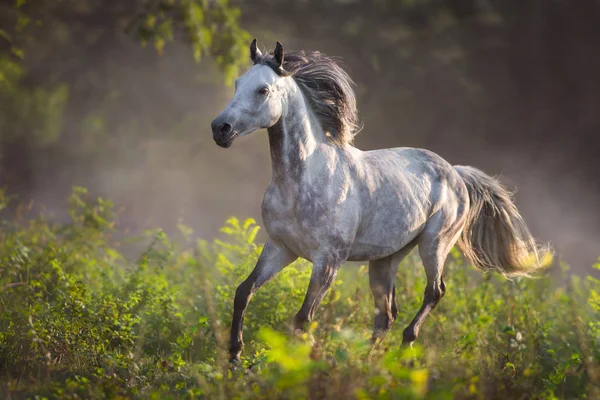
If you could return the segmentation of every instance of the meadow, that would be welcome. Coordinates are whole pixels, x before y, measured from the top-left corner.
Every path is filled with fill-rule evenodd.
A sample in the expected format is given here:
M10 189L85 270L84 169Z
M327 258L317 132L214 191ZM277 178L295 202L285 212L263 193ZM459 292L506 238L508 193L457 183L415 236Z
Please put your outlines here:
M375 313L366 265L345 265L310 328L316 344L312 346L307 335L301 338L291 335L291 322L303 299L310 274L310 263L298 260L253 296L246 316L242 365L231 368L226 355L234 291L254 266L263 245L255 240L260 227L251 219L230 218L223 225L221 238L208 241L196 239L183 220L178 234L169 236L158 228L132 238L120 231L114 206L109 200L90 197L85 189L75 187L67 202L71 222L57 224L50 216L29 211L26 203L19 206L15 217L7 217L10 198L0 191L0 322L0 397L6 399L112 399L135 398L164 399L300 399L304 398L363 399L600 399L600 279L572 274L562 263L536 279L517 278L510 281L494 274L482 274L465 262L458 250L453 250L446 266L447 294L425 323L418 342L411 348L401 348L402 330L420 307L426 276L415 251L401 264L397 278L398 316L393 328L378 347L369 343ZM132 258L126 248L144 249Z

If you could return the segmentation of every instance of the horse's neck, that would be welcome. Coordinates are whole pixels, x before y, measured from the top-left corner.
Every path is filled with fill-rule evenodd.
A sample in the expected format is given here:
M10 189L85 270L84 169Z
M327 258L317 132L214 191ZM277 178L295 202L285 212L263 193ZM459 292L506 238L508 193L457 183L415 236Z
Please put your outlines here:
M322 150L320 146L328 140L313 113L307 106L299 92L288 105L285 113L275 125L268 129L273 175L273 181L279 184L283 184L300 180L305 171L309 169Z

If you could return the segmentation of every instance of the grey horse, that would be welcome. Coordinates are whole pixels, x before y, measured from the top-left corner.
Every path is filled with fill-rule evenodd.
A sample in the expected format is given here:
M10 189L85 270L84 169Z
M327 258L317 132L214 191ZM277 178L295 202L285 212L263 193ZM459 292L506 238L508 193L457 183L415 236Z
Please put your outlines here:
M427 283L421 308L403 333L403 344L409 344L416 340L425 318L444 295L446 287L443 277L444 262L452 247L457 244L469 261L482 271L496 270L506 276L527 275L545 265L551 250L536 243L506 189L498 180L473 167L451 165L432 151L407 147L362 151L351 145L360 128L352 80L334 59L319 52L293 52L285 54L279 41L272 53L262 54L254 40L249 48L253 67L236 80L234 97L211 125L216 144L227 149L235 139L261 129L267 129L272 163L272 178L262 202L262 218L268 237L254 270L236 289L229 352L231 361L239 361L243 345L242 330L244 315L252 295L284 268L300 257L313 263L312 275L304 301L294 320L295 331L303 332L345 261L368 261L370 285L374 299L376 313L372 340L376 342L390 329L397 314L395 295L395 277L400 261L417 245L427 278Z

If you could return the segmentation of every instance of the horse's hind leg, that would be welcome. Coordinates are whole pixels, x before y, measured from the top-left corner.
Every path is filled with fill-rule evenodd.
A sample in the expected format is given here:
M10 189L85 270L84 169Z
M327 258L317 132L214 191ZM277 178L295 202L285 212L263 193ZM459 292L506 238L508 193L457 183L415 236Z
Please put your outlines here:
M443 278L443 269L448 254L456 242L458 238L464 222L464 215L459 207L459 213L451 218L442 211L432 217L428 222L424 230L419 237L419 251L425 270L427 278L427 284L422 305L415 317L403 333L403 344L409 344L413 342L417 339L420 329L429 312L434 309L445 293L446 287Z
M376 313L372 338L374 344L378 339L382 339L391 327L397 315L397 309L395 291L395 282L397 269L402 260L409 254L416 244L416 241L410 243L398 252L387 257L369 262L369 277L370 285L374 300Z

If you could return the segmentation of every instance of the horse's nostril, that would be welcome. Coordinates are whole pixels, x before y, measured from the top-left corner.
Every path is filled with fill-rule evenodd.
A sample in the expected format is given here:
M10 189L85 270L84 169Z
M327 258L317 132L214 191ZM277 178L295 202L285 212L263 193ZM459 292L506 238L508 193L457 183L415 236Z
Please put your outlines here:
M223 135L225 135L229 134L232 130L232 125L227 123L222 123L218 128L219 133Z

